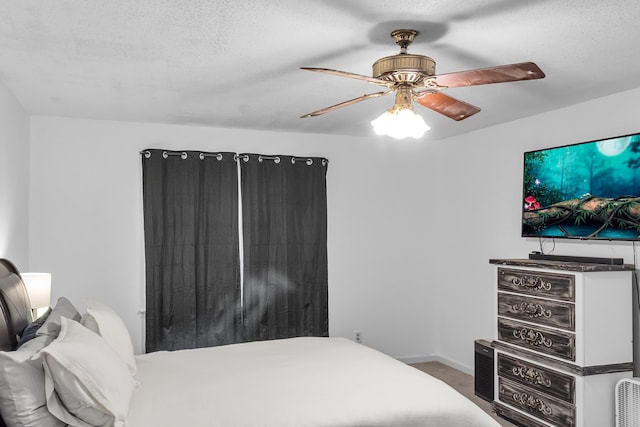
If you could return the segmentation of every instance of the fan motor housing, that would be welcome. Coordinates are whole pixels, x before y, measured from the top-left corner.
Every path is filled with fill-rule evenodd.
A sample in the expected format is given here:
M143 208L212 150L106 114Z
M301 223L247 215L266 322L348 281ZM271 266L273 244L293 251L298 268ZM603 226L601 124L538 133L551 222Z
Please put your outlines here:
M423 55L401 54L381 58L373 64L373 77L398 83L420 84L426 78L435 75L435 61L431 58Z

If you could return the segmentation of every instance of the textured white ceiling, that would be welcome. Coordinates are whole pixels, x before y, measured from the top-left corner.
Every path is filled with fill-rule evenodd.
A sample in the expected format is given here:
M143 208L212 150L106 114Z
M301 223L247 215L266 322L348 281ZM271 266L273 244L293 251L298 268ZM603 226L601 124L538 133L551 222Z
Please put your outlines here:
M412 28L422 32L409 51L436 59L438 74L526 61L536 62L548 77L541 80L449 89L446 94L481 107L483 111L459 123L416 105L432 129L425 138L439 139L589 100L640 86L640 3L636 0L485 0L406 0L399 2L363 0L63 0L0 0L0 79L31 114L288 131L366 136L373 135L369 122L393 104L393 96L368 100L315 118L299 119L301 115L381 88L364 82L299 70L300 66L323 67L370 75L374 60L399 52L388 34L396 28Z

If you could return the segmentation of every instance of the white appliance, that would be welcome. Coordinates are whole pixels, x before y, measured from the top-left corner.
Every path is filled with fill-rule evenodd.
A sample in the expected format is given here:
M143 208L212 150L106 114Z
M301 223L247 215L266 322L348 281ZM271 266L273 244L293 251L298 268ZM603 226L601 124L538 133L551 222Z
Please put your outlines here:
M616 419L616 427L640 427L640 378L630 378L622 379L616 384L615 393Z

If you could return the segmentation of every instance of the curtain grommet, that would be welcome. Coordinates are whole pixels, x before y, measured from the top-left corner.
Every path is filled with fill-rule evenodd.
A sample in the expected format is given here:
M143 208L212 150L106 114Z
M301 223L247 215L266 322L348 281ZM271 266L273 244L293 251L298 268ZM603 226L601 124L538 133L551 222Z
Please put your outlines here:
M306 165L310 166L311 165L313 164L313 159L311 158L293 157L291 159L291 163L294 164L295 164L297 160L304 161Z
M179 153L177 152L175 152L163 151L162 155L164 159L166 159L170 156L180 156L181 160L182 158L183 160L188 158L188 153L184 151Z
M279 164L281 160L282 159L278 156L267 156L259 155L258 157L258 161L261 162L262 162L265 160L273 160L275 164Z
M199 159L202 160L203 160L207 157L214 157L217 159L215 160L221 161L223 158L223 154L221 153L210 153L212 154L201 152L199 155ZM237 156L234 156L234 160L237 160L236 157Z

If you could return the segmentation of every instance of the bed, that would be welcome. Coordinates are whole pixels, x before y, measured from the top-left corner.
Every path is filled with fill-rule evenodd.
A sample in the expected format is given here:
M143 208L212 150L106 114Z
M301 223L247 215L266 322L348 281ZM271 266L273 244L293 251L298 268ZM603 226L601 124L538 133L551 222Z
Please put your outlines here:
M63 297L39 321L32 321L26 291L17 270L9 261L0 259L0 412L8 427L20 426L57 427L68 425L82 426L152 427L269 426L399 426L498 427L498 423L469 400L441 381L373 349L343 338L305 337L227 345L218 347L134 355L130 339L122 321L113 310L97 302L87 302L87 313L81 314Z

